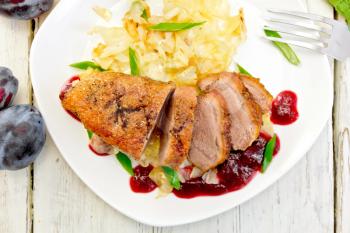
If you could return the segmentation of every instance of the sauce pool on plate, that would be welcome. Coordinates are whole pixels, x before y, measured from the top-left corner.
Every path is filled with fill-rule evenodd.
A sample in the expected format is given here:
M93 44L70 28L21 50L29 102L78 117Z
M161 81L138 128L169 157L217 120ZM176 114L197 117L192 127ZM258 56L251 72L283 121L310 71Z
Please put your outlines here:
M199 196L215 196L238 190L247 185L261 169L265 147L267 143L271 138L269 135L261 133L258 139L245 151L232 151L230 154L228 159L222 164L217 167L217 175L219 180L219 184L207 184L201 177L189 180L181 184L182 186L180 190L173 190L174 195L181 198L193 198ZM145 167L137 166L134 170L135 176L130 178L130 184L132 191L139 193L147 193L153 191L157 186L149 177L149 173L153 170L152 166ZM280 147L279 140L277 140L274 154L277 154Z
M104 156L108 156L111 154L105 153L100 153L95 150L91 144L89 144L89 148L95 155L103 157Z
M150 172L151 172L153 168L150 164L148 167L143 167L139 165L138 166L134 168L134 176L130 178L130 186L132 190L133 191L139 193L147 193L152 191L157 188L157 186L149 177Z
M66 93L73 87L73 83L80 80L80 77L78 76L74 76L72 77L65 82L61 89L59 96L60 100L63 100Z
M261 169L265 147L267 143L271 138L269 135L261 133L258 139L249 147L244 151L231 151L228 159L222 164L217 167L217 175L219 180L219 184L206 184L201 177L199 178L189 180L182 184L181 190L174 190L173 192L177 197L184 198L193 198L199 196L215 196L238 190L246 186ZM277 140L274 154L277 154L280 147L279 140Z
M60 92L59 97L61 101L64 99L66 93L73 87L74 83L75 82L80 80L80 77L78 76L74 76L67 80L62 87ZM67 110L66 111L71 117L80 122L80 119L73 113Z
M283 125L288 125L293 123L298 119L299 115L297 107L297 95L293 92L288 90L280 93L277 96L273 101L272 105L271 114L271 120L274 124Z

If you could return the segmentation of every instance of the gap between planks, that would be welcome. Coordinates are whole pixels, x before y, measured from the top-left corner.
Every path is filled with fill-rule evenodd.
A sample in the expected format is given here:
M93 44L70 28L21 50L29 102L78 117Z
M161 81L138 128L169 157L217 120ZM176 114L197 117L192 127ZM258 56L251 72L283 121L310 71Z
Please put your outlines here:
M27 219L27 228L28 226L27 232L33 233L34 231L34 204L33 200L34 178L34 166L32 163L29 168L28 190ZM30 30L28 52L28 86L29 98L29 102L32 106L34 103L34 97L33 90L31 82L30 69L30 58L29 60L30 55L30 51L32 42L33 42L36 30L36 22L34 19L30 21Z
M334 176L335 178L334 203L335 226L334 224L335 233L350 233L350 225L349 221L350 215L350 141L349 137L350 119L349 111L350 101L349 88L350 90L350 57L345 62L336 62L334 71L335 79L335 93L333 115L334 123L335 121L333 134L334 140ZM337 19L344 21L344 18L336 14Z

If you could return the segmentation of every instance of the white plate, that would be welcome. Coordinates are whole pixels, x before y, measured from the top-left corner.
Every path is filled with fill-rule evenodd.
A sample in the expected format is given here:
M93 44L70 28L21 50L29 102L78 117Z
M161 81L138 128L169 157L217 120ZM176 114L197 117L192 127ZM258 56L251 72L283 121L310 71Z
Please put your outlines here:
M262 81L272 93L276 94L285 89L290 89L297 93L300 117L297 122L289 126L283 127L276 126L276 130L281 140L281 151L264 175L258 174L250 184L241 190L220 196L210 197L200 197L192 199L180 199L171 194L165 198L156 199L156 192L148 194L136 194L131 191L129 185L129 178L127 174L116 161L114 157L97 157L87 148L88 140L86 132L81 124L73 119L62 109L58 96L62 84L77 71L71 69L68 65L74 62L86 59L86 50L89 46L89 37L86 32L99 20L90 9L95 4L112 7L116 0L61 0L59 4L46 20L37 34L32 46L30 59L31 76L39 107L45 119L50 133L63 156L74 171L97 195L116 209L128 216L143 223L159 226L168 226L188 223L204 219L230 209L253 197L278 179L284 174L306 153L321 131L327 120L331 115L333 86L328 62L325 57L305 51L297 50L302 64L296 67L288 63L281 55L279 51L268 42L259 38L261 22L256 9L244 1L243 6L245 10L248 33L248 40L240 49L236 59L253 74L260 77ZM123 0L116 9L119 16L126 9L127 1ZM285 1L287 5L296 1ZM297 8L296 2L293 7Z

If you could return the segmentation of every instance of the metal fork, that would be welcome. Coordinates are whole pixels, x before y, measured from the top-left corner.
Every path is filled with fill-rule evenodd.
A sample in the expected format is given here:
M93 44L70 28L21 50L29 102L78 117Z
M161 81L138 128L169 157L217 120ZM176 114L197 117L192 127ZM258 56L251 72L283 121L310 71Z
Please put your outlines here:
M314 14L283 10L273 9L268 9L268 14L264 17L267 23L264 29L275 31L279 32L283 34L282 38L266 36L264 37L272 41L281 42L313 50L325 54L338 60L342 61L349 57L350 57L350 32L348 26L343 22L317 15Z

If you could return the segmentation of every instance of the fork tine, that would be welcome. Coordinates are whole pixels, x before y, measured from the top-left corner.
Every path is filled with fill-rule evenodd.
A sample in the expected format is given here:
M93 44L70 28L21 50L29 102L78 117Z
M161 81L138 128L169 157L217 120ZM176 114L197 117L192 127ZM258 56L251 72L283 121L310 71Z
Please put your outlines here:
M321 36L321 34L317 32L313 33L314 32L309 32L301 31L289 28L285 28L276 26L271 27L269 26L264 26L264 29L272 31L275 31L288 34L291 35L301 37L308 39L315 40L324 43L328 42L327 41L327 39Z
M278 38L274 37L264 36L266 39L277 42L285 43L308 49L319 52L321 52L321 54L326 46L322 43L322 45L318 44L318 45L314 43L304 42L290 39Z
M312 30L322 32L326 34L330 35L331 31L323 27L309 22L303 21L299 20L301 21L286 19L280 19L264 16L264 19L267 21L274 23L287 24L292 26L299 27L302 29L307 30Z
M277 14L293 16L301 18L307 19L324 23L332 25L332 20L328 18L319 15L308 13L298 12L285 10L275 9L267 9L268 12Z

